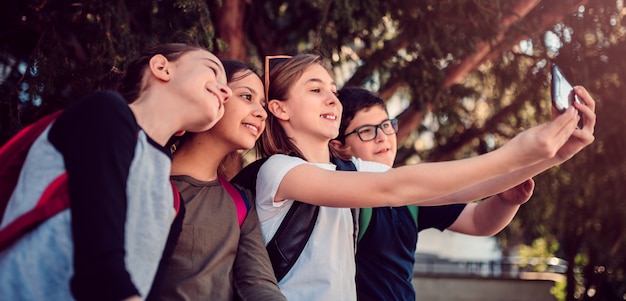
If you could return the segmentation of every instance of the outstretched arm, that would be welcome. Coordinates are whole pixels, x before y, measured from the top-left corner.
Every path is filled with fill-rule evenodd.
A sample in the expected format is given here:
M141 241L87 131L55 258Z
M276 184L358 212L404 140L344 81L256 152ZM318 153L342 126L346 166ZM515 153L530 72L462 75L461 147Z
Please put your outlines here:
M507 226L511 221L517 212L520 206L529 200L532 195L534 188L534 181L528 178L526 181L508 190L477 203L471 203L466 206L457 219L448 229L452 231L471 235L488 236L495 235Z
M444 162L424 163L396 168L384 173L350 172L327 171L308 164L298 165L287 172L281 182L274 197L275 203L287 199L295 199L303 202L332 207L358 207L397 206L409 204L415 204L445 196L479 183L546 161L552 160L572 135L579 119L573 107L550 122L534 127L521 133L504 146L490 153L467 159ZM435 202L430 204L466 203L471 200L457 200L452 202ZM493 193L481 196L485 197Z
M580 111L584 117L585 122L582 129L576 129L565 143L558 151L556 156L517 170L468 187L448 195L422 203L422 205L431 203L435 204L440 203L460 203L467 202L483 198L490 195L494 195L506 190L510 189L532 177L556 165L563 163L572 157L594 141L594 130L596 121L595 108L595 102L583 87L577 86L574 90L584 102L586 104L581 104L575 103L576 109ZM553 119L557 119L559 115L554 111Z

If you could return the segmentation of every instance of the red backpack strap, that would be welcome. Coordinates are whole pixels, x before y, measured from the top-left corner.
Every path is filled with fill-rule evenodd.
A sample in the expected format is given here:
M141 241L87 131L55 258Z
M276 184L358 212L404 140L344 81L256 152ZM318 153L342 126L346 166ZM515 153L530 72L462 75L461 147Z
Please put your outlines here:
M238 218L238 223L240 228L244 220L250 207L249 203L242 192L233 185L228 181L218 176L218 179L220 183L225 189L234 201L235 206L237 210Z
M58 177L46 188L35 207L22 215L9 224L4 228L0 230L0 252L12 244L25 234L33 229L43 222L68 208L69 208L69 193L67 180L68 178L66 172Z
M2 219L5 209L17 183L21 169L31 146L34 142L49 125L57 118L61 111L57 111L40 119L21 130L4 145L0 149L0 220Z
M35 207L13 221L4 228L0 230L0 252L12 244L25 234L33 229L46 220L66 209L69 208L69 193L67 180L68 176L64 173L55 179L45 190ZM180 208L180 194L174 184L170 180L173 194L173 206L177 215Z

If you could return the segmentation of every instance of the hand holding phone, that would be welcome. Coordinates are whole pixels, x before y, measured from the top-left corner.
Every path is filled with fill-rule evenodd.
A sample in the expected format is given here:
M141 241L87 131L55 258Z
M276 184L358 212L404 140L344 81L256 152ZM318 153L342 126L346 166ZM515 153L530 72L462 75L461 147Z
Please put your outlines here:
M573 87L567 80L560 70L557 65L553 63L551 67L552 84L551 89L552 99L552 103L556 110L560 113L562 113L570 107L575 102L582 103L578 96L574 93ZM581 114L581 118L578 127L582 129L583 123L583 119Z

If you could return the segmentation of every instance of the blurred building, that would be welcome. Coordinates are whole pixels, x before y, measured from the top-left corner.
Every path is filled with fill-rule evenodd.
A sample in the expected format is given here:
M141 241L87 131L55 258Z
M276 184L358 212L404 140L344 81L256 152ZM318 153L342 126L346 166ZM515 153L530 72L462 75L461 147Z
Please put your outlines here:
M415 265L413 283L417 293L416 301L437 301L444 300L467 301L556 301L555 297L550 293L556 282L564 281L564 274L567 266L565 261L555 258L532 258L529 265L521 265L518 257L504 257L494 237L476 237L447 231L441 232L433 229L420 232ZM534 265L543 264L547 266L547 272L536 272Z

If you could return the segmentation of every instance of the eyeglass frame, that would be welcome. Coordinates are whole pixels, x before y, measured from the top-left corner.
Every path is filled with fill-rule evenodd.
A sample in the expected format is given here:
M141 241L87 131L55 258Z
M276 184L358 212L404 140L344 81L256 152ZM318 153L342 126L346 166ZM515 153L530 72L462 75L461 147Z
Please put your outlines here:
M384 120L380 123L376 125L370 124L363 125L356 128L352 131L343 135L342 138L344 139L348 136L356 133L358 137L361 141L366 142L371 141L376 139L378 135L378 129L387 136L398 133L398 122L397 118L389 118ZM367 140L362 138L361 135L360 130L369 127L374 127L374 136L370 139ZM390 133L385 132L385 129L381 126L388 122L391 124L391 128L394 131Z
M289 59L293 57L294 56L286 55L272 55L268 56L265 56L264 76L265 92L265 98L267 103L270 99L269 98L269 87L270 81L269 77L270 69L270 60L275 59Z

